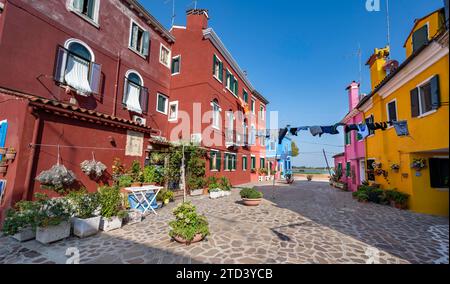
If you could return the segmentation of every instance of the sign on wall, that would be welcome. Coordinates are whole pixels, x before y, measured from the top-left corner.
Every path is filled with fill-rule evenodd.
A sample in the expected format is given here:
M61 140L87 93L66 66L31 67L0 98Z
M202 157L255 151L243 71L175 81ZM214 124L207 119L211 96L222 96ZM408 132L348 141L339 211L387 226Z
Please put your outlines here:
M127 139L125 153L126 156L137 156L141 157L143 153L144 135L143 133L132 131L128 130L130 131L127 131Z

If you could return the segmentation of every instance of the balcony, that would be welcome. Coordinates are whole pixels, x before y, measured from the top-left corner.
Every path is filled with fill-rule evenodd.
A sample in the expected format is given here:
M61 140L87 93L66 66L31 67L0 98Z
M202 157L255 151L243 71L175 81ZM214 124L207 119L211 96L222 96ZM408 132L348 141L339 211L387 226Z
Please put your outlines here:
M101 65L91 61L76 54L60 46L58 48L55 66L54 77L55 81L60 85L68 87L73 90L79 95L88 96L91 94L100 94L101 78Z

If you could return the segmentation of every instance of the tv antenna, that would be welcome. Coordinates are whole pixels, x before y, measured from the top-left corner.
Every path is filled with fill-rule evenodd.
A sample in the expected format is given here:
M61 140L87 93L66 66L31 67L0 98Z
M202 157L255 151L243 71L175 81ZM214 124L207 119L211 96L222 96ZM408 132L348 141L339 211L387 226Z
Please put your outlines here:
M171 1L172 3L172 9L171 24L172 28L174 25L176 16L175 9L175 0L166 0L164 3L165 4L169 3Z
M390 49L391 47L391 42L390 25L390 15L389 4L389 0L386 0L386 13L387 31L387 44Z
M194 9L197 9L197 6L198 0L195 0L191 2L188 6L189 7L190 6L194 6Z

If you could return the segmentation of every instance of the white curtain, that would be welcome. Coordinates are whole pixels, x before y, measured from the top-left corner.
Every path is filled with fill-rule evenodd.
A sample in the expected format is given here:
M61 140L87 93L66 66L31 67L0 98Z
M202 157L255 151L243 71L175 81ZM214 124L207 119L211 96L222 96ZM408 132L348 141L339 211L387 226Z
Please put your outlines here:
M140 88L129 83L127 89L128 95L127 99L126 104L128 110L133 111L138 113L142 113L142 109L140 105L140 99L139 101L140 95Z
M89 64L85 61L81 59L77 58L73 56L69 56L67 66L65 77L65 80L68 85L74 88L84 94L92 92L89 82L88 78L89 72Z

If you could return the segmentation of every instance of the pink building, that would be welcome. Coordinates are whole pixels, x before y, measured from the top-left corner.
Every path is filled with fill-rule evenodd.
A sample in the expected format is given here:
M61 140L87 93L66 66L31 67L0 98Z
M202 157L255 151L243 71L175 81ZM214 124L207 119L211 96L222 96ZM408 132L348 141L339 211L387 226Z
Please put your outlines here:
M356 191L358 187L366 178L365 149L365 141L359 137L356 131L352 131L345 134L345 153L335 156L335 165L337 170L341 169L342 175L341 181L347 183L349 191ZM356 107L360 101L359 84L355 82L353 82L347 87L349 104L349 112L342 121L342 123L349 124L359 124L363 123L363 115Z

